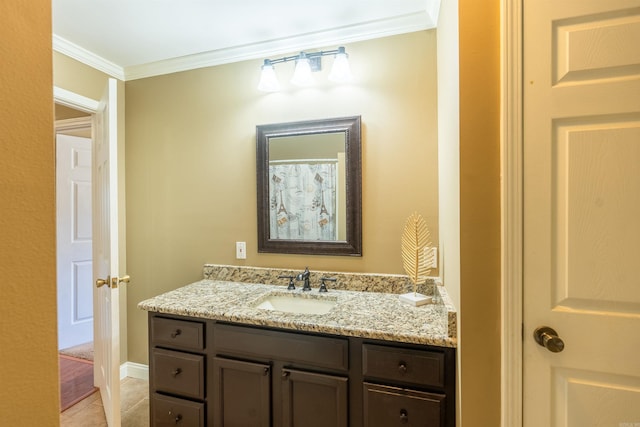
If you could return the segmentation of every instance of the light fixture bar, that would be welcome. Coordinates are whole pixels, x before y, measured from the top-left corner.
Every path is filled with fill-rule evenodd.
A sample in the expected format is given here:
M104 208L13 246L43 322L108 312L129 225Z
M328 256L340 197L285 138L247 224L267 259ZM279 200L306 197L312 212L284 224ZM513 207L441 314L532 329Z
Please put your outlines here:
M272 64L282 63L292 61L299 60L303 55L310 59L316 57L320 57L324 56L335 55L339 53L345 53L345 47L340 47L340 48L332 50L316 52L306 52L302 51L297 55L289 56L276 59L269 59L268 61Z
M270 92L279 90L279 85L275 74L273 65L293 61L297 62L292 83L302 86L306 86L313 83L311 72L321 70L321 57L325 56L334 55L336 59L329 77L330 80L337 82L346 82L350 80L351 76L346 51L344 47L340 47L336 49L316 52L306 52L302 51L296 55L287 56L275 59L265 59L262 68L262 75L257 89Z

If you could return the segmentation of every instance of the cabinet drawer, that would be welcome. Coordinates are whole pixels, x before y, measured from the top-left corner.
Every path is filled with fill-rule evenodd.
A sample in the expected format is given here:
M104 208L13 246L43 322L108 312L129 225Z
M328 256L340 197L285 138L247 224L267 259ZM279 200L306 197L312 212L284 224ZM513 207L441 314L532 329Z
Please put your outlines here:
M205 423L205 417L204 404L165 396L156 393L152 395L152 425L156 427L182 426L183 427L204 427Z
M428 386L444 387L444 353L408 349L370 344L363 344L363 375L368 378L372 378L407 384L412 384Z
M156 345L167 346L190 350L201 351L204 349L204 323L180 320L158 317L153 317L151 321L151 340Z
M363 391L364 427L416 426L443 427L445 419L444 415L445 401L445 396L436 394L379 385L364 383Z
M259 360L280 360L291 363L344 371L348 371L348 339L308 335L221 324L216 324L214 331L214 347L219 355L257 358Z
M204 372L204 356L178 352L169 350L159 349L152 349L152 362L151 364L155 390L198 399L204 399L204 383L205 379Z

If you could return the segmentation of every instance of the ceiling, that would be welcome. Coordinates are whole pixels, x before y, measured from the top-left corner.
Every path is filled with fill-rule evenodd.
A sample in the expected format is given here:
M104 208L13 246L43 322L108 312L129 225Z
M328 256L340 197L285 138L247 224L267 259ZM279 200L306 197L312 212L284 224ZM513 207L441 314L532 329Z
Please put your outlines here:
M322 47L335 47L352 42L435 28L441 0L225 0L52 0L54 49L122 80L129 80L197 68L259 58L266 58L303 49L310 50Z

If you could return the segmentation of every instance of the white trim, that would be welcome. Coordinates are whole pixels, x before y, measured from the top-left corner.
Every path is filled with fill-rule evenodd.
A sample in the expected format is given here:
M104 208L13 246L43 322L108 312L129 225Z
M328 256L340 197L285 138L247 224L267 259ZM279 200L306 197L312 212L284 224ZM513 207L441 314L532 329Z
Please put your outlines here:
M149 376L149 369L148 365L131 362L126 362L120 365L120 378L121 380L126 377L130 377L138 379L147 380L148 382Z
M55 130L58 132L70 131L86 129L92 127L93 120L91 116L85 116L81 117L67 119L55 120Z
M99 101L91 99L67 90L56 86L54 86L53 95L55 103L79 110L88 113L94 113L98 111Z
M125 73L123 67L113 63L55 34L52 36L53 50L72 58L95 69L104 72L110 76L124 81Z
M502 176L501 189L501 225L502 231L501 314L502 330L501 343L501 426L506 427L518 427L523 425L523 382L522 378L523 356L522 326L523 322L523 165L523 124L522 103L523 99L522 76L523 53L522 48L522 0L502 0L501 15L501 90L502 94L501 111L501 172Z

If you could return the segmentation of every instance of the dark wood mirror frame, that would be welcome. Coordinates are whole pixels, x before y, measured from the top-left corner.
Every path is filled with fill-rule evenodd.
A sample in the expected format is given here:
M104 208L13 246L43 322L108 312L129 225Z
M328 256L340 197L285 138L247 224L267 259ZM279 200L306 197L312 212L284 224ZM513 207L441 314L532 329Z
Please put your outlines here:
M261 125L256 126L257 158L257 202L258 224L258 253L273 253L362 256L361 161L361 116L346 117L296 122ZM270 239L269 205L269 139L274 138L319 134L345 132L346 200L346 241L318 241Z

